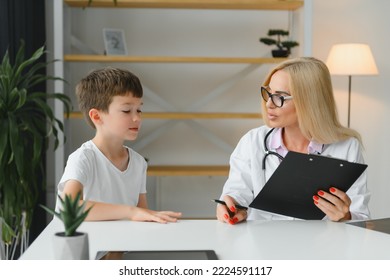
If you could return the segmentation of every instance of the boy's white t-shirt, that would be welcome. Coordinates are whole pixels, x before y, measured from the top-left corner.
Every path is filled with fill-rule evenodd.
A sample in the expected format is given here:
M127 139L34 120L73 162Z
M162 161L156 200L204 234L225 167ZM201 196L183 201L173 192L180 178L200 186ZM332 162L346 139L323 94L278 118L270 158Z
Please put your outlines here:
M64 189L65 183L69 180L78 180L83 186L83 199L98 202L103 202L115 204L122 204L134 206L138 205L139 194L146 193L146 176L147 164L144 158L132 149L128 147L129 159L128 165L126 171L121 171L116 167L112 163L98 148L90 139L69 156L63 175L58 185L58 194L61 195ZM58 198L56 208L58 210Z

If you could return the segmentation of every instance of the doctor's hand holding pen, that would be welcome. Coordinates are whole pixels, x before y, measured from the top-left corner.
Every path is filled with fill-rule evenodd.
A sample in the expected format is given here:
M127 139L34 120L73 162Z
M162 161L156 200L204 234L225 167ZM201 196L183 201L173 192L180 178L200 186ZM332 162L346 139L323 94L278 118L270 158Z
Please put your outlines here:
M247 218L247 207L242 206L237 204L235 200L231 197L227 195L225 195L223 201L219 200L214 201L218 203L216 211L217 219L220 221L228 223L233 225L246 220Z

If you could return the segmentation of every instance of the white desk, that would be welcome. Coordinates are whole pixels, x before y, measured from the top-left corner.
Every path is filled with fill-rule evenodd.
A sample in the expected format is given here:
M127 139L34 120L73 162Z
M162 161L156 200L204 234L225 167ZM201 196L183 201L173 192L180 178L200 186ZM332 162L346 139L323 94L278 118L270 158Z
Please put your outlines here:
M89 233L90 258L94 260L97 251L120 250L192 250L211 249L215 251L219 259L236 259L305 260L309 259L318 260L347 259L355 260L362 259L390 259L390 235L379 232L341 223L318 221L249 221L233 226L214 220L181 220L176 223L166 224L143 222L118 221L102 222L84 222L79 230ZM63 227L60 221L54 219L30 246L20 259L52 259L52 237L55 232L62 231Z

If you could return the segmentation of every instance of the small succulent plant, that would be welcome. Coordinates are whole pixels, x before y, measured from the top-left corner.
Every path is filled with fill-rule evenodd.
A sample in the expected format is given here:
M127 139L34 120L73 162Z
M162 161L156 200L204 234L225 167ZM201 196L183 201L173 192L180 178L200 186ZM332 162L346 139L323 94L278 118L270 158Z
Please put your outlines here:
M86 210L85 209L86 202L79 203L81 192L73 199L70 195L65 195L65 197L58 196L60 200L61 206L59 212L57 212L43 205L40 206L51 214L59 218L63 222L65 229L65 236L74 236L78 228L85 219L92 207Z

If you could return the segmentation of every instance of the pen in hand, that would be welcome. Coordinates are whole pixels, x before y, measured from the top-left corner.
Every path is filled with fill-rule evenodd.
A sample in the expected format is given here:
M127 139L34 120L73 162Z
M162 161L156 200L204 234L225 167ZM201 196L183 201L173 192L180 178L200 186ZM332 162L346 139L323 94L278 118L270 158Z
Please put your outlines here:
M247 210L248 208L244 206L237 204L235 204L235 207L238 209ZM212 200L215 202L226 206L226 205L225 201L220 200L216 199Z

